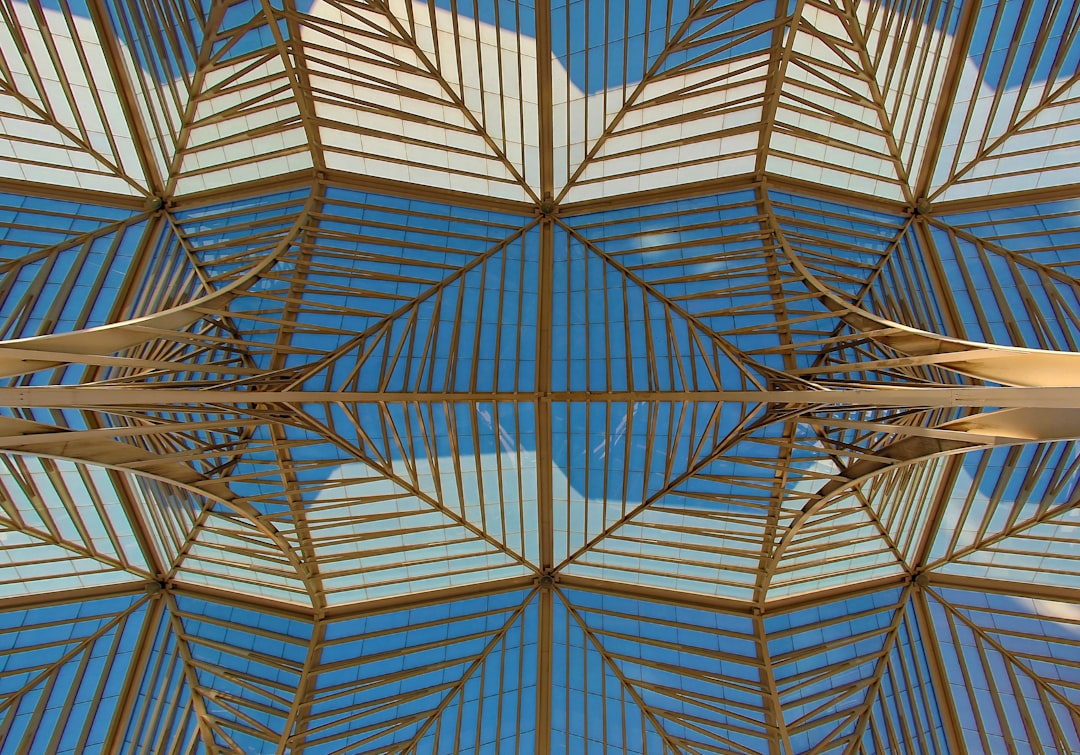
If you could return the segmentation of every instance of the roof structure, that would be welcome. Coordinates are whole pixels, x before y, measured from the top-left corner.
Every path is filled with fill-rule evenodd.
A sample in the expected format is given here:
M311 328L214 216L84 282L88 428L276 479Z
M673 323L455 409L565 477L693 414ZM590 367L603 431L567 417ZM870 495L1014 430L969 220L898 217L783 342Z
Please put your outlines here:
M1067 753L1080 751L1080 348L1080 3L1019 0L574 0L2 0L0 35L0 753L312 753Z

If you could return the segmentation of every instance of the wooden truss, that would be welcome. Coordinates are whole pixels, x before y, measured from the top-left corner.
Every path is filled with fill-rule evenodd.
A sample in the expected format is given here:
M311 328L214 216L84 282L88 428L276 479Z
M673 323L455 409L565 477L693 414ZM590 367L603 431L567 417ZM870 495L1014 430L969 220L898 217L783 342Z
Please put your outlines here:
M1080 420L1080 227L1076 224L1080 6L1070 3L849 0L529 3L381 0L87 0L86 4L0 1L0 377L0 741L20 752L593 752L733 753L1074 751L1080 744L1080 560L1076 546Z

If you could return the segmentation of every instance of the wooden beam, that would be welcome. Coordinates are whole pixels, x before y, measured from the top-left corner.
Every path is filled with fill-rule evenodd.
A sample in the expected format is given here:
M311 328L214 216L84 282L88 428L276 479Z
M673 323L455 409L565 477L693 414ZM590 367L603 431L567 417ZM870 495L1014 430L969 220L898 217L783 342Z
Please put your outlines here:
M553 392L547 395L554 401L659 402L682 401L764 403L817 406L912 407L973 407L1080 408L1080 387L991 387L972 386L951 388L853 388L816 390L626 391L595 393L584 391ZM291 404L355 403L517 401L537 395L518 392L465 392L417 393L326 391L264 391L208 389L80 387L58 386L54 387L0 387L0 405L14 407L92 408L172 405L176 408L213 405L232 406L250 404L269 406Z
M112 584L85 586L55 591L31 594L11 595L0 598L0 612L13 611L23 611L35 608L45 608L51 606L108 598L138 595L144 593L146 582L134 580Z
M966 752L963 735L949 683L948 671L941 654L940 640L935 629L924 589L918 586L912 593L912 602L921 640L921 645L928 663L936 701L941 715L943 726L950 752L957 753Z
M939 570L931 570L924 573L930 587L949 588L979 592L986 592L1058 602L1062 602L1080 605L1080 589L1057 584L1004 580L945 573Z

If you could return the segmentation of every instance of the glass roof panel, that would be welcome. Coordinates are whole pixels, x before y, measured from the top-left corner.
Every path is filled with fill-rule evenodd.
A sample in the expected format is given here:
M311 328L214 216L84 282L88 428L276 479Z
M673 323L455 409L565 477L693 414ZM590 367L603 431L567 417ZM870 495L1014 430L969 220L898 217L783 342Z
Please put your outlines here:
M385 4L314 2L301 20L300 39L312 52L307 76L312 95L310 105L319 117L318 136L330 164L336 169L453 190L510 199L527 199L539 176L536 53L536 41L522 32L532 27L532 9L522 5L516 18L501 13L497 23L486 13L460 18L436 4L427 6L402 0Z
M976 197L990 193L1008 193L1070 183L1077 164L1074 146L1080 129L1076 121L1077 71L1080 53L1075 43L1075 8L1068 5L983 2L972 33L955 103L950 110L943 147L933 178L934 196L949 199Z
M109 322L117 306L140 240L146 230L146 220L131 211L104 206L4 193L0 198L0 252L4 298L0 306L1 332L5 338L23 338L51 332L63 332L101 325Z
M1078 701L1076 664L1067 660L1075 658L1075 647L1080 631L1076 605L1007 594L991 594L961 590L947 589L931 593L929 600L935 632L942 646L942 656L949 673L949 691L956 705L965 745L970 749L992 751L1010 746L1063 752L1080 746L1080 739L1069 718Z
M1075 650L1080 340L1075 165L1079 3L716 0L626 3L463 0L13 0L0 15L0 617L0 751L575 753L758 753L1078 750Z
M554 144L554 188L568 203L751 172L754 168L757 129L764 111L765 77L762 72L774 27L775 6L767 2L733 3L647 2L637 9L593 1L551 4L552 81Z
M815 746L830 745L834 748L871 745L880 727L889 723L877 718L886 712L906 718L905 740L918 742L932 751L947 751L936 701L923 695L928 689L924 682L930 675L921 635L907 591L882 591L873 595L822 604L813 608L767 616L764 620L769 633L768 650L785 716L784 724L794 752L806 752Z
M484 750L528 751L532 747L535 727L535 663L538 599L536 591L508 593L372 615L327 624L321 655L324 668L316 680L307 746L317 750L396 750L414 747L421 751Z
M244 751L259 751L275 745L292 712L294 692L302 682L302 672L312 629L308 624L210 602L178 597L170 606L171 621L181 635L194 672L194 680L204 697L205 715L214 720L215 733L229 744ZM203 690L212 690L216 693L208 696Z
M765 734L770 713L764 693L752 618L685 608L674 609L655 603L568 589L556 604L554 622L559 645L566 647L554 658L553 669L556 685L552 752L628 751L638 753L649 752L655 744L735 752L754 752L768 747Z
M150 572L117 493L115 479L105 470L61 460L13 455L4 457L0 475L0 494L3 498L3 514L0 518L0 535L3 545L0 570L0 591L4 596L24 595L135 581L148 577Z
M147 192L135 138L123 112L121 89L105 72L109 72L108 53L93 22L84 15L52 3L29 3L18 0L10 5L0 32L0 48L3 60L0 99L0 176L43 184L127 195L141 196Z
M1076 267L1080 260L1080 225L1077 221L1076 202L1072 200L945 216L932 229L946 276L965 282L955 294L956 307L970 339L1038 348L1075 351L1080 340L1080 297L1075 286Z
M118 708L120 694L134 655L138 652L140 635L147 621L149 600L128 596L0 612L0 721L5 731L5 748L34 752L72 753L101 750L109 746L110 723Z
M1080 522L1075 504L1078 493L1076 471L1080 466L1080 454L1074 441L971 452L964 455L945 509L943 526L937 534L930 552L931 563L941 571L1006 580L1015 584L1036 582L1046 574L1053 574L1054 583L1063 586L1076 586L1080 577L1074 561L1074 542Z

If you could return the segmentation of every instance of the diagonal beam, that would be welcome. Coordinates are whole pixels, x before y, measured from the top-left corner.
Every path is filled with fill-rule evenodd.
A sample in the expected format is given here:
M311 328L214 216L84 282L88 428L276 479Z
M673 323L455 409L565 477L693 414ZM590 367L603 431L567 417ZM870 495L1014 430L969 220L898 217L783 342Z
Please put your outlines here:
M606 650L593 631L587 624L570 602L560 591L558 596L565 609L572 617L585 636L601 656L604 662L619 681L629 697L641 711L643 715L652 725L665 744L665 752L669 751L674 755L680 755L684 752L682 743L678 742L661 724L659 720Z
M134 95L137 89L131 85L118 41L112 31L108 11L105 5L106 0L88 0L87 5L101 41L103 52L109 67L109 72L116 85L116 90L123 106L124 116L135 142L136 149L150 193L159 196L164 196L165 184L158 168L157 160Z
M399 747L396 752L401 754L414 752L428 730L436 723L443 712L458 695L462 695L469 679L481 668L488 658L503 641L513 625L523 617L528 606L536 596L538 590L533 590L526 595L521 604L506 620L500 628L492 634L491 638L475 659L463 673L456 683L451 687L440 704L429 716L424 724L419 728L410 740Z

